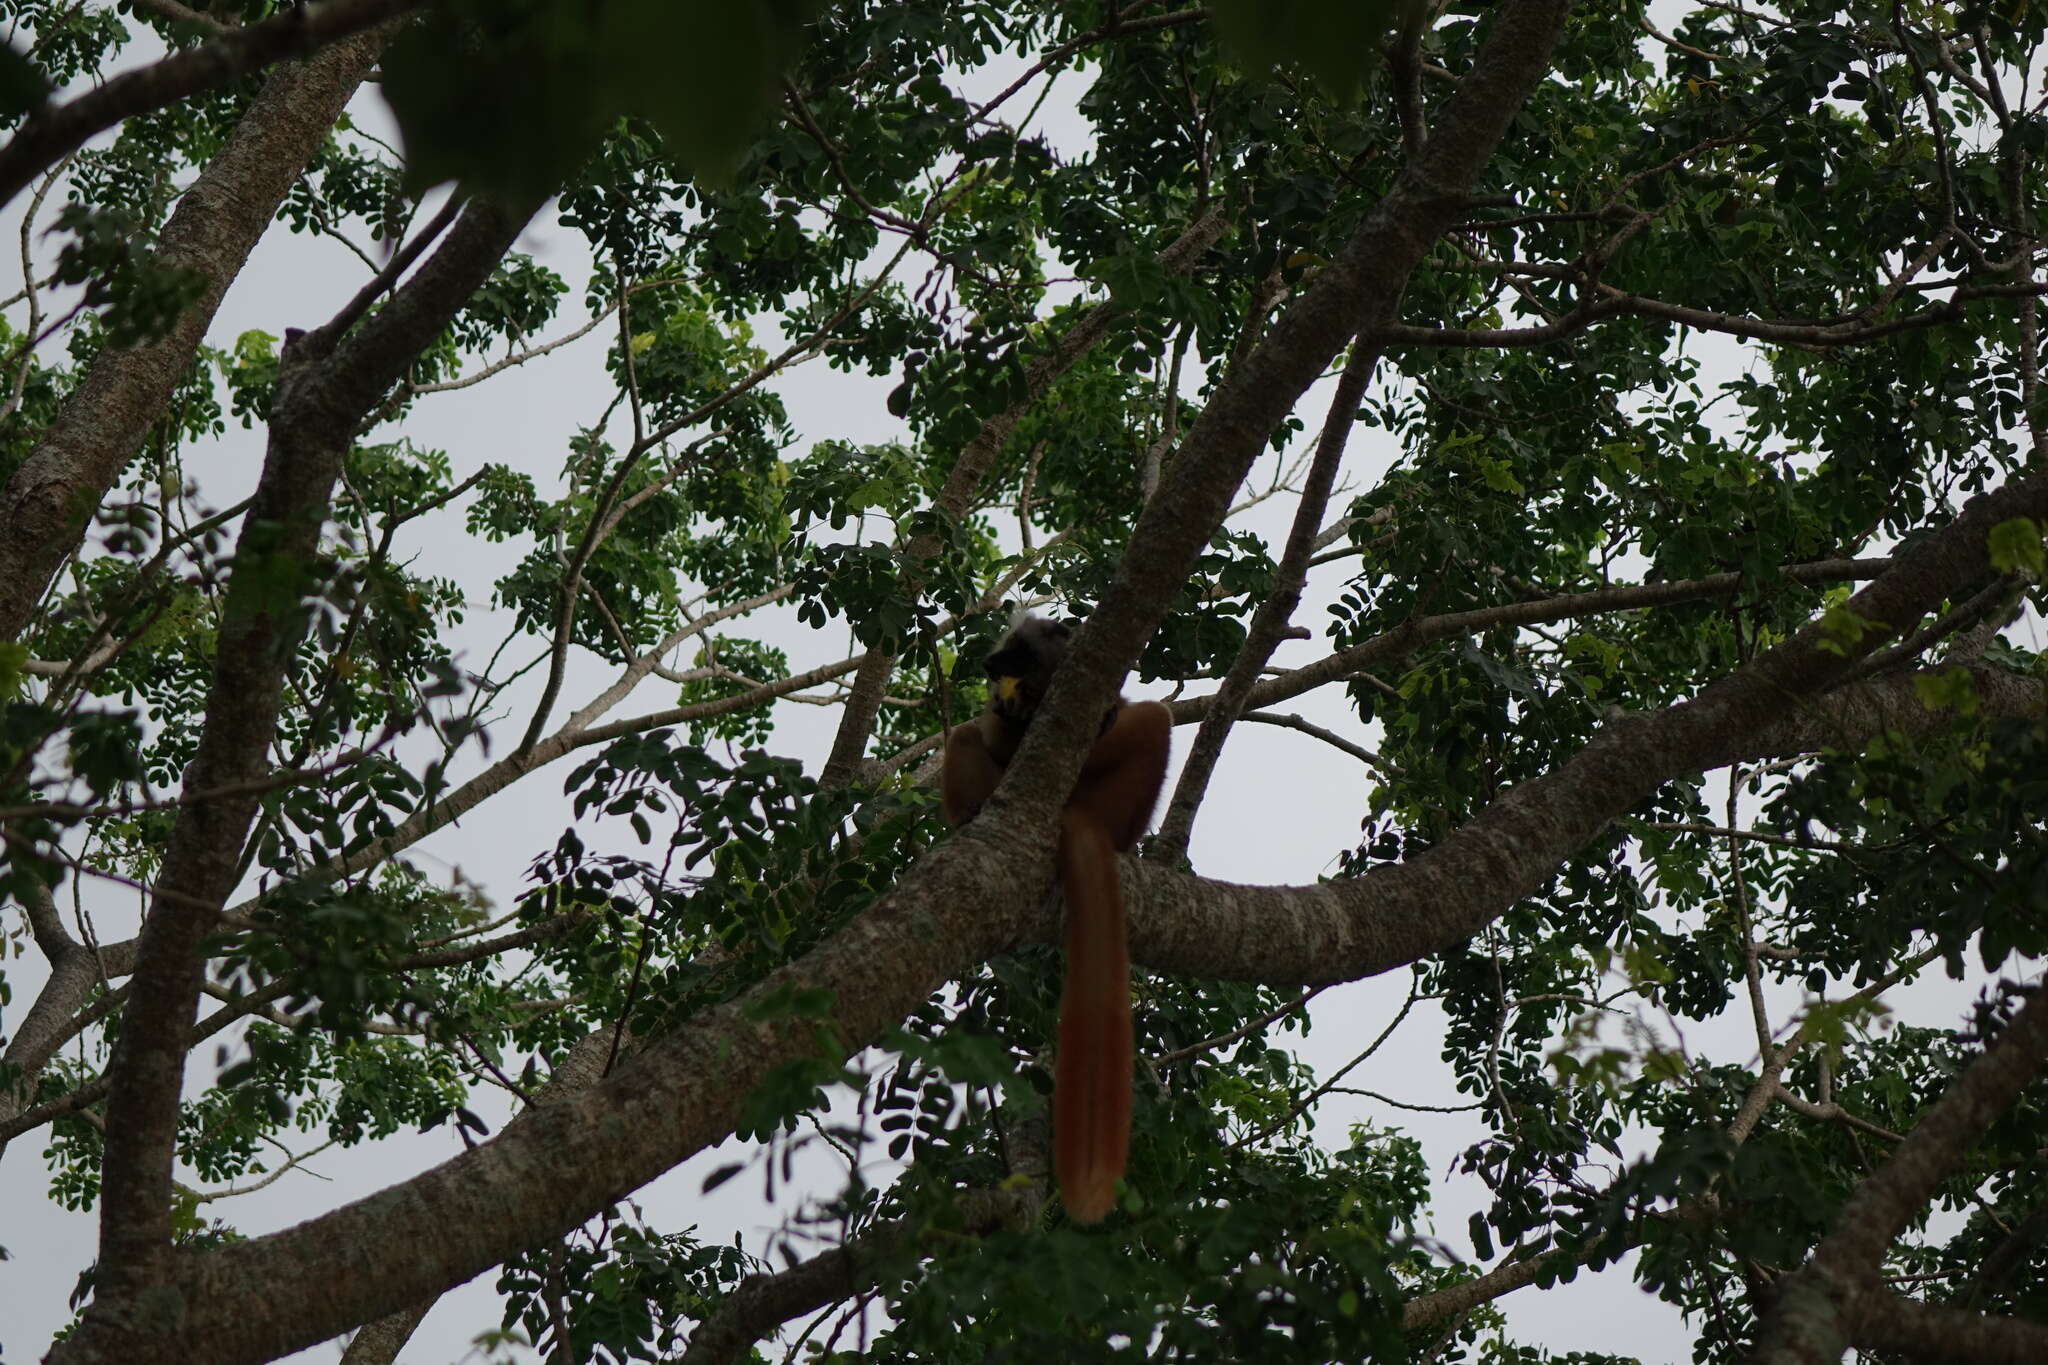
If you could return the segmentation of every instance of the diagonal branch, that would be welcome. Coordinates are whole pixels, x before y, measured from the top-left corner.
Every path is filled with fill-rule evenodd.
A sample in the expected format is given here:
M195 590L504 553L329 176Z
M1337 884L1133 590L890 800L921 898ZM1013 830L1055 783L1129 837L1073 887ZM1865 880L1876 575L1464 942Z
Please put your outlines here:
M1903 1359L1943 1362L1947 1365L2037 1365L2048 1358L2048 1324L1925 1303L1891 1294L1874 1294L1863 1301L1849 1335L1858 1350L1883 1352Z
M1245 701L1289 627L1299 601L1336 477L1364 392L1380 357L1380 348L1359 338L1337 384L1271 590L1254 615L1243 644L1202 719L1157 836L1158 856L1169 862L1180 860L1187 851L1196 813L1232 726L1245 709Z
M201 293L162 338L142 346L101 350L36 447L0 492L0 639L19 639L48 583L79 545L91 515L141 442L185 372L224 295L296 179L320 147L384 44L381 30L346 38L308 60L273 72L224 146L187 189L164 228L154 259L159 265L197 271L205 279ZM115 88L118 79L86 99Z
M1672 777L1709 770L1796 741L1809 745L1835 743L1839 712L1806 704L1837 686L1868 650L1911 627L1927 609L1989 575L1985 541L1992 527L2012 517L2048 515L2048 472L1975 498L1949 527L1895 558L1892 568L1851 598L1843 609L1873 626L1864 639L1848 647L1821 620L1689 700L1658 712L1620 716L1560 768L1514 787L1428 852L1353 880L1279 895L1213 882L1198 905L1186 905L1181 879L1147 866L1126 866L1126 890L1134 959L1168 969L1234 979L1305 985L1378 973L1461 942L1491 922L1505 906L1539 890L1565 859ZM1865 692L1861 684L1844 694L1850 699L1883 697L1864 718L1890 724L1899 691ZM2015 682L2021 704L2038 704L2039 684L2023 678ZM1910 710L1942 724L1947 720L1910 701Z
M145 68L119 76L65 104L41 108L0 151L0 204L7 202L39 174L97 134L127 119L220 86L274 62L304 55L374 27L419 5L423 0L332 0L313 8L293 6L260 23L228 32L202 45L173 54Z
M874 1281L876 1272L916 1245L924 1229L906 1218L869 1227L852 1239L780 1272L748 1276L693 1333L680 1359L682 1365L730 1365L750 1351L752 1344L789 1320L847 1298ZM957 1195L954 1219L932 1237L948 1240L986 1235L1027 1220L1044 1196L1041 1189L969 1189Z
M154 1281L168 1258L173 1224L172 1163L184 1065L204 971L203 943L237 877L240 853L259 799L251 786L266 776L286 668L306 618L300 602L315 588L312 566L336 480L356 421L410 365L495 267L529 215L473 201L431 259L330 358L317 335L296 335L287 341L264 467L237 545L222 614L202 733L183 785L187 793L231 793L184 805L169 837L138 943L135 972L108 1075L111 1083L101 1196L100 1296L120 1313L124 1299Z
M1875 1278L1887 1249L1958 1166L1991 1123L2008 1108L2048 1060L2048 993L2037 986L2001 1033L1912 1128L1883 1165L1858 1186L1836 1216L1833 1229L1804 1266L1782 1283L1774 1313L1763 1324L1752 1360L1759 1365L1808 1365L1839 1360L1847 1346L1862 1344L1865 1309L1875 1302L1878 1344L1885 1344L1884 1328L1925 1341L1919 1331L1937 1318L1961 1331L1974 1314L1910 1312L1894 1305L1888 1314ZM1987 1349L1977 1360L2034 1359L1997 1353L1987 1328L1974 1333ZM2037 1328L2026 1336L2039 1343L2048 1337Z
M987 419L955 461L935 501L936 510L950 523L966 516L974 494L1019 421L1044 393L1104 336L1125 308L1111 300L1088 309L1060 338L1051 351L1026 364L1022 395L1013 404ZM873 729L897 655L878 646L863 655L819 782L828 789L852 781ZM1157 256L1162 270L1169 275L1189 273L1223 232L1228 220L1218 211L1203 214ZM912 537L902 550L907 566L898 583L906 596L917 597L924 582L921 564L939 549L935 536Z

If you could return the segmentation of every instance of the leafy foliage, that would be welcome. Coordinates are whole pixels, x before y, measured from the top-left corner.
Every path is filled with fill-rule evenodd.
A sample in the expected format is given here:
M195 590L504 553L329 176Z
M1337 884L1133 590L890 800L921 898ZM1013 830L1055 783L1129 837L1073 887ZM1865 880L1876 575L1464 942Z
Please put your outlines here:
M1061 970L1056 952L1015 941L860 1038L837 1025L859 983L814 981L805 956L903 912L888 894L942 835L924 768L935 738L978 708L982 657L1015 599L1083 615L1125 575L1133 527L1282 309L1322 288L1472 74L1502 6L1321 0L1213 5L462 0L427 7L381 61L402 153L348 114L277 205L274 232L344 242L373 271L422 232L421 193L438 185L554 206L356 413L314 556L283 556L226 467L292 392L296 317L183 352L72 558L0 662L0 891L75 996L59 1043L0 1069L0 1124L35 1111L54 1203L95 1209L109 1140L95 1087L121 1039L137 907L204 809L247 797L234 900L206 940L201 1012L176 1129L175 1235L190 1250L240 1237L227 1198L324 1144L477 1143L589 1084L628 1085L640 1049L715 1019L798 1045L729 1104L738 1144L692 1175L703 1206L624 1202L501 1265L498 1346L620 1362L664 1359L820 1265L844 1275L794 1317L741 1325L833 1359L1608 1360L1550 1350L1517 1301L1457 1293L1493 1269L1544 1289L1588 1271L1630 1276L1685 1320L1698 1362L1743 1360L1775 1293L2012 1012L2048 947L2048 721L2000 699L2042 682L2043 524L2011 517L1908 650L1859 663L1850 685L1913 701L1878 728L1847 723L1853 690L1787 708L1828 737L1787 752L1708 756L1618 816L1469 940L1419 958L1394 1026L1375 1042L1348 996L1142 970L1133 984L1139 1073L1129 1181L1103 1227L1070 1226L1048 1200L1043 1149ZM1549 71L1406 288L1354 426L1344 485L1315 536L1306 625L1326 706L1308 726L1369 761L1337 791L1281 774L1268 806L1359 809L1359 832L1312 869L1351 879L1439 850L1507 795L1534 806L1589 745L1627 764L1632 720L1690 701L1810 624L1845 658L1879 643L1848 589L2038 460L2039 112L2005 94L2048 37L2044 7L1575 7ZM58 423L93 404L98 361L163 342L220 281L157 259L165 220L249 108L247 80L137 115L68 160L35 230L36 278L0 327L0 475L10 496ZM2048 1320L2038 1079L1945 1177L1882 1267L1930 1303ZM1282 582L1279 550L1320 414L1313 394L1256 439L1269 454L1137 656L1137 691L1213 692ZM196 42L193 23L140 10L1 0L0 120L32 116L46 89L100 80L128 41ZM218 693L227 583L278 618L279 699L255 784L186 792ZM581 337L588 407L560 417L561 437L434 421ZM892 660L842 781L795 706L842 707L869 651ZM489 870L452 868L430 838L453 825L495 831ZM1344 1065L1399 1054L1418 1096L1371 1091ZM1887 1002L1932 981L1963 981L1967 1018ZM1251 837L1212 821L1188 851L1198 871ZM47 975L9 963L9 1027Z

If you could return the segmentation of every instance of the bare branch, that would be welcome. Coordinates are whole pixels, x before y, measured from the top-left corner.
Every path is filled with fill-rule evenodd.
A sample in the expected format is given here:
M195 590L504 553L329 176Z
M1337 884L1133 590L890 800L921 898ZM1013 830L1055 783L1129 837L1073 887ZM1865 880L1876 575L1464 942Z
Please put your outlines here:
M1339 750L1385 774L1392 775L1392 768L1381 755L1345 739L1331 730L1314 724L1295 714L1282 714L1265 711L1247 711L1238 719L1297 731L1311 736Z
M253 1181L212 1191L195 1192L194 1203L198 1205L253 1193L270 1186L294 1169L301 1167L305 1162L336 1145L336 1140L331 1138L304 1152L292 1154L275 1168Z
M1429 643L1479 633L1509 625L1531 625L1614 611L1629 611L1739 593L1757 584L1755 579L1737 572L1694 579L1606 588L1417 619L1393 630L1251 687L1246 706L1265 707L1357 673L1383 660L1404 657ZM1782 572L1787 580L1808 585L1876 578L1893 562L1887 559L1835 559L1788 566ZM1215 702L1213 695L1171 702L1177 724L1201 718Z
M1724 63L1733 60L1730 56L1706 51L1683 43L1657 29L1646 14L1638 14L1638 27L1646 34L1668 48L1713 63Z
M1150 1060L1149 1065L1156 1069L1162 1069L1206 1052L1235 1043L1263 1029L1279 1019L1303 1009L1314 998L1329 987L1312 987L1299 996L1255 1017L1239 1028L1227 1033L1170 1051Z
M1196 813L1230 730L1265 665L1287 631L1300 600L1309 565L1357 411L1379 359L1379 349L1361 339L1353 343L1352 352L1335 389L1290 532L1274 576L1273 587L1252 618L1244 642L1203 717L1156 838L1160 857L1175 862L1186 854Z

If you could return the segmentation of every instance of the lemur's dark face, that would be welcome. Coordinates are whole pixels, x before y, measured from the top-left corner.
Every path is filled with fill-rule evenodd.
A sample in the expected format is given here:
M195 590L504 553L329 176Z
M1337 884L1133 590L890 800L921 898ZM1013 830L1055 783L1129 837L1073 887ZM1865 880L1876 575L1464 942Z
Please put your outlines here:
M1063 659L1072 630L1065 623L1027 616L1018 621L1006 634L986 660L985 670L990 681L990 707L997 715L1014 724L1027 724L1043 699L1053 673Z

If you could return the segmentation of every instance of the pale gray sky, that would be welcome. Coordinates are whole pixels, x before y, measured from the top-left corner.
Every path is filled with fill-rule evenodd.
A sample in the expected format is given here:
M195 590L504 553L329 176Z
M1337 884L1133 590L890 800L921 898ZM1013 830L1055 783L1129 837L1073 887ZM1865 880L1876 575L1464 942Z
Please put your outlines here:
M1193 859L1203 875L1249 883L1306 883L1329 871L1334 854L1356 843L1367 777L1355 761L1300 733L1244 725L1229 744L1196 831ZM505 462L554 488L570 433L594 419L611 397L601 361L613 330L608 325L540 361L421 404L403 430L419 446L447 450L459 479L485 462ZM93 1253L94 1219L49 1204L39 1136L25 1135L0 1160L0 1241L13 1255L0 1269L0 1360L33 1360L71 1314L65 1300ZM1615 1268L1548 1291L1526 1290L1501 1302L1520 1340L1555 1350L1599 1350L1670 1362L1689 1358L1693 1331ZM360 284L362 265L334 243L272 231L228 297L208 338L222 347L250 328L275 334L320 323ZM458 868L505 903L517 892L530 854L552 844L569 817L560 765L536 774L408 855L438 874ZM322 1155L265 1190L211 1208L250 1235L278 1229L397 1181L461 1150L450 1128ZM1342 1146L1354 1121L1401 1128L1421 1139L1438 1186L1436 1234L1467 1256L1466 1220L1485 1196L1475 1180L1450 1181L1453 1160L1483 1130L1466 1116L1393 1112L1365 1098L1336 1096L1319 1109L1319 1138ZM697 1193L704 1174L733 1155L706 1151L634 1196L658 1230L698 1227L708 1241L744 1233L751 1251L793 1205L764 1206L758 1175L737 1178L707 1197ZM845 375L814 361L776 381L800 435L794 454L823 438L873 443L903 434L882 401L895 380ZM504 614L488 608L489 585L526 547L449 541L426 522L402 545L422 570L455 578L472 597L455 645L480 665L505 628ZM1405 992L1405 975L1330 990L1312 1007L1313 1032L1292 1044L1323 1075L1348 1060L1390 1020ZM1442 1016L1425 1001L1390 1045L1347 1083L1420 1104L1462 1103L1437 1055ZM499 1321L491 1274L445 1296L401 1358L419 1365L474 1359L471 1338ZM188 466L212 505L231 504L251 487L262 456L261 433L233 429ZM542 219L521 245L572 284L552 337L574 328L587 258L580 242ZM763 613L742 630L784 646L797 669L853 651L843 627L813 634L785 613ZM828 749L837 709L783 705L772 747L817 769ZM1341 563L1315 579L1296 619L1318 638L1284 645L1276 664L1299 664L1326 652L1323 611L1342 586ZM1755 1055L1746 1015L1686 1029L1687 1046L1731 1061ZM1069 73L1038 119L1064 151L1078 151L1087 135L1073 107L1085 77ZM1371 747L1376 740L1332 688L1286 707ZM1969 992L1934 979L1903 993L1915 1022L1949 1024ZM1397 452L1381 432L1361 429L1353 439L1346 481L1369 489ZM134 930L135 899L95 885L84 890L102 937L121 938ZM1258 506L1243 521L1277 548L1295 508L1286 496ZM34 954L7 964L15 1019L33 998L41 976ZM570 670L557 718L609 679L586 659ZM838 1189L837 1169L811 1149L798 1190L827 1197ZM617 715L667 704L666 683L645 685ZM589 819L580 828L593 849L636 847ZM1311 434L1321 423L1328 384L1313 390L1298 408ZM389 126L374 96L357 100L352 112L373 129ZM515 736L527 713L518 706L496 734L499 751ZM213 1052L204 1048L192 1066L196 1085L212 1078ZM15 240L20 204L0 218L0 241ZM976 73L971 90L994 90L1009 72ZM1800 1001L1776 991L1778 1018L1787 1018ZM508 698L530 706L535 687L530 679ZM334 1360L331 1343L303 1353L304 1360ZM478 1106L495 1125L507 1112Z

